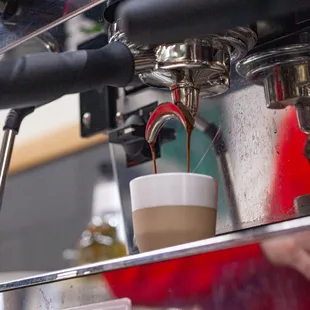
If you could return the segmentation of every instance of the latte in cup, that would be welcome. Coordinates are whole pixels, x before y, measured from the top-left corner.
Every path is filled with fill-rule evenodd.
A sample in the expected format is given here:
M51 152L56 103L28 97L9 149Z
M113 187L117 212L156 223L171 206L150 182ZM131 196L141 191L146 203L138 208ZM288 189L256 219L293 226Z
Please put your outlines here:
M163 173L138 177L130 182L131 201L134 232L137 245L141 253L144 252L181 244L213 237L215 235L217 211L217 200L218 192L216 180L209 176L191 173Z

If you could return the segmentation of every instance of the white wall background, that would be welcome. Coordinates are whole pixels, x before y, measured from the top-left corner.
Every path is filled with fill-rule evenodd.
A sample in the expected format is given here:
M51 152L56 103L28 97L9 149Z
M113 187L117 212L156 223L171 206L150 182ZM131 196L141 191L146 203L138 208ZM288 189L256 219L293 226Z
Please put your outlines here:
M24 144L30 141L49 134L50 133L77 123L79 120L79 95L69 95L71 96L66 96L52 103L37 109L34 113L30 115L23 121L20 132L16 140L16 146ZM8 110L0 110L0 126L2 127L4 123ZM0 134L0 138L2 138L3 133L1 130Z

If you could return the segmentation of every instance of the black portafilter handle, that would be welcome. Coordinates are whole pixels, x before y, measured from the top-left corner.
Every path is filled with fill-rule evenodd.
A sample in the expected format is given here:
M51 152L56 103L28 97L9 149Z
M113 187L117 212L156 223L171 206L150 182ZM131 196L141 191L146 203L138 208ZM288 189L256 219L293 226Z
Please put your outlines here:
M254 23L259 20L263 20L272 18L300 10L310 6L310 0L143 0L128 0L119 4L116 13L121 28L130 42L141 44L156 44L176 42L182 41L187 38L198 37L208 34L217 33L239 26L243 26Z
M84 50L60 53L59 54L43 53L28 55L13 60L1 62L0 77L0 109L32 107L42 105L53 101L65 95L82 92L102 87L103 85L119 87L124 87L132 80L134 73L134 58L127 46L119 42L113 42L100 49L94 50Z

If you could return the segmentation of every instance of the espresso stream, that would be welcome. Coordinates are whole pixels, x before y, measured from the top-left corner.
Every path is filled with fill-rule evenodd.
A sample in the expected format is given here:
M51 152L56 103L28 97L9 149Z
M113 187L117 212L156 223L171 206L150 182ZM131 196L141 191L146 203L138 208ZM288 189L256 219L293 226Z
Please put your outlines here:
M191 140L191 136L194 128L192 125L188 124L187 124L186 128L187 138L187 172L190 172L190 154ZM157 174L157 166L156 159L155 144L156 140L154 143L149 143L150 148L152 157L153 166L154 174Z
M216 214L216 209L206 206L204 207L192 205L172 205L166 206L158 206L142 208L133 212L133 222L135 229L135 236L138 247L141 252L149 251L194 241L200 240L215 236ZM190 158L191 136L194 128L191 124L187 123L186 128L187 139L186 143L187 153L187 172L190 172ZM155 144L156 140L152 143L149 143L152 157L154 172L156 174L157 170ZM177 221L174 219L177 213Z
M157 169L156 156L155 147L154 143L149 143L149 144L151 151L153 166L154 174L157 174Z

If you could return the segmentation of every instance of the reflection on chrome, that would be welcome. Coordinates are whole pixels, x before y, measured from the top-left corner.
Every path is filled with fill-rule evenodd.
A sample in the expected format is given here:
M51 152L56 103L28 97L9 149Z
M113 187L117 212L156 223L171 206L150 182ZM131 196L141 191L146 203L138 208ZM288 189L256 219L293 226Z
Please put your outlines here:
M25 2L25 4L20 10L19 14L14 15L8 22L0 18L0 53L2 53L14 47L15 47L29 39L39 35L48 30L100 4L105 2L107 0L93 0L63 1L65 0L54 1L52 5L49 0L42 0L39 7L36 2L33 3L29 1Z
M260 242L268 238L289 234L310 229L310 216L305 217L274 224L252 228L238 232L226 234L205 240L190 243L160 250L129 256L122 258L96 263L49 273L10 282L0 284L0 292L2 292L31 285L40 285L54 282L60 279L70 279L80 277L87 275L102 273L109 271L163 261L211 252L214 252L234 247Z

